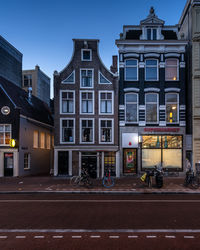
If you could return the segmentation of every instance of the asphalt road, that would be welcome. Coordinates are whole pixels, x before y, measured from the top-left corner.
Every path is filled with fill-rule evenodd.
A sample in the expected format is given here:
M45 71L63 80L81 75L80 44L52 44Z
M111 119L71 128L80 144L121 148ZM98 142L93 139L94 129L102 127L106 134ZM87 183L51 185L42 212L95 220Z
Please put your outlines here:
M150 249L200 249L200 195L96 195L55 194L15 195L6 195L0 194L0 249L61 249Z

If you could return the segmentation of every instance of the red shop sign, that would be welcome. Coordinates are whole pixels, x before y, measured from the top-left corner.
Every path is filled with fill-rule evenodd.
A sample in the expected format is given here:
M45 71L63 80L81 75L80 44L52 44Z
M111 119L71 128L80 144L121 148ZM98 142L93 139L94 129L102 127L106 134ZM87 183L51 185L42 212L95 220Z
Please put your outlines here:
M144 132L179 132L180 130L180 128L144 128Z

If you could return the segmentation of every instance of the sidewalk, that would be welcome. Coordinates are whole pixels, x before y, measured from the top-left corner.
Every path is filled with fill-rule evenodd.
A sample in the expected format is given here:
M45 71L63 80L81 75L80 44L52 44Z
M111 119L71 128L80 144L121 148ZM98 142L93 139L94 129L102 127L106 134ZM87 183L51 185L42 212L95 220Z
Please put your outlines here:
M171 193L183 193L191 193L200 194L200 188L194 190L183 186L184 178L178 177L164 177L164 184L163 188L159 189L155 187L151 188L147 187L146 183L142 182L139 177L122 177L115 180L115 186L111 188L106 188L102 186L102 180L93 180L93 188L79 187L74 187L70 185L70 178L64 177L38 176L32 177L4 177L0 178L0 193L41 193L39 192L52 193L56 192L59 193L130 193L134 194L149 193Z

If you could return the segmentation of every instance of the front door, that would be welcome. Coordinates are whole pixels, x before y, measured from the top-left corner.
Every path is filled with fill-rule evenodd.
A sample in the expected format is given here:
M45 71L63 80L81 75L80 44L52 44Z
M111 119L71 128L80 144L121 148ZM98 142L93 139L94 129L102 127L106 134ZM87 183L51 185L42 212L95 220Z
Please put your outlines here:
M126 174L131 173L135 174L137 171L137 149L124 149L124 173Z
M82 153L82 170L83 168L87 169L88 172L91 178L97 178L97 157L96 153L94 154L87 155L87 154Z
M68 175L69 156L68 157L69 153L68 151L59 151L58 154L58 175Z
M4 176L13 176L14 161L13 160L13 153L4 153Z

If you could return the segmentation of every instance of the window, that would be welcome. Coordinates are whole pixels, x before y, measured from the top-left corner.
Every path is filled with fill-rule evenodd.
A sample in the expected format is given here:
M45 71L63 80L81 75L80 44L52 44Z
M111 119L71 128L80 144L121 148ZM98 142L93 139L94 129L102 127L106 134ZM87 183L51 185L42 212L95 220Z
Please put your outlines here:
M34 131L33 136L33 148L38 148L39 146L38 135L38 131Z
M110 120L100 119L100 143L113 143L113 120Z
M158 80L158 61L154 59L149 59L145 61L145 80L148 81L154 81Z
M74 143L75 141L75 119L61 119L61 143Z
M75 83L75 71L73 71L66 79L62 81L62 83L67 84L71 84Z
M45 147L45 133L41 132L40 135L40 148L44 149Z
M61 91L61 113L66 113L71 114L69 113L73 114L75 111L75 91Z
M100 103L99 107L100 105L100 112L98 113L103 114L112 114L113 112L113 92L109 91L100 91L99 94L100 98L99 99Z
M157 29L152 28L148 28L147 31L147 40L156 40L157 38Z
M149 123L157 123L158 121L158 94L153 93L149 93L145 95L146 112L146 122Z
M174 93L168 93L165 95L166 109L166 122L169 123L178 123L178 110L179 108L178 101L179 103L178 96L179 98L178 94Z
M85 120L81 119L81 142L84 143L93 143L94 141L94 121L93 119L89 119Z
M84 88L92 88L93 86L93 70L91 69L81 69L81 87Z
M163 168L166 170L180 170L182 167L182 136L178 135L162 135L164 136L156 135L145 135L144 137L143 135L142 152L142 169L151 168L153 168L157 165L162 164Z
M80 112L81 114L85 114L85 113L89 114L93 114L94 112L94 96L93 98L94 92L92 91L88 92L84 91L81 91L80 94L81 101L79 102L81 103L80 108L81 109Z
M32 75L31 74L27 74L23 76L23 86L26 87L32 87Z
M125 95L125 108L126 118L126 122L130 122L134 123L138 122L138 94L133 93L129 93Z
M0 128L0 145L9 145L11 137L11 125L2 125L1 123Z
M82 61L91 61L92 59L92 50L88 49L83 49L81 50L82 54Z
M134 59L130 59L132 60L126 60L125 63L125 80L128 81L137 81L138 79L138 61Z
M111 84L111 83L100 71L99 74L99 84Z
M48 133L46 136L46 147L47 149L51 149L51 137Z
M30 169L30 153L24 153L24 170Z
M165 64L165 80L168 81L175 81L179 80L178 73L178 60L176 59L166 59Z

